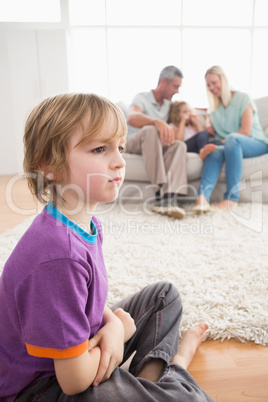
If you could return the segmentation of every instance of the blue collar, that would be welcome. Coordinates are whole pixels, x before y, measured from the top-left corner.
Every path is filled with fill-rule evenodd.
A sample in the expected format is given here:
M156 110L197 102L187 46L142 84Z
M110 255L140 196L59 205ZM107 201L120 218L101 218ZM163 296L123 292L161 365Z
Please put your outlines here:
M97 239L98 231L93 221L91 219L91 227L93 231L93 234L89 234L89 233L85 231L73 222L70 220L64 215L55 207L54 203L50 203L52 204L47 204L45 208L48 213L66 226L69 227L79 234L83 239L90 243L95 243Z

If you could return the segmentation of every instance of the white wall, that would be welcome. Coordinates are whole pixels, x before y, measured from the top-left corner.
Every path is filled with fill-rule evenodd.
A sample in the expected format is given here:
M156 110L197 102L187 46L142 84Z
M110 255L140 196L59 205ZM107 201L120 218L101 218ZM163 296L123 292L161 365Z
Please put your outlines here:
M68 71L66 37L66 31L63 29L54 30L18 29L7 29L0 29L0 134L1 138L0 155L0 175L11 174L22 172L23 152L23 134L24 126L27 115L34 104L39 100L55 94L68 91Z
M204 73L210 65L219 64L224 68L230 83L235 89L247 92L254 98L266 96L268 92L268 82L266 78L268 65L264 44L268 42L267 7L267 0L217 0L217 8L214 0L166 0L164 9L162 0L138 0L134 3L129 0L60 0L61 21L47 22L0 22L0 174L12 174L22 171L23 148L22 138L25 119L34 102L59 92L78 91L95 92L112 100L130 102L136 93L153 88L157 81L160 70L166 65L173 64L181 68L185 77L177 99L186 100L194 107L206 107L207 101ZM154 7L154 13L148 12Z

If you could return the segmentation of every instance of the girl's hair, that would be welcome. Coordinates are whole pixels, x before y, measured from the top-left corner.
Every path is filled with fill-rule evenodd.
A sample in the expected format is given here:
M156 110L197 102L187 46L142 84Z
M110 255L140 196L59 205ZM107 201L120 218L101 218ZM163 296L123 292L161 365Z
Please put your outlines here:
M114 118L115 124L114 132L112 137L124 137L127 131L127 127L125 118L121 110L115 104L104 98L94 94L72 94L63 94L48 98L44 100L32 110L25 124L24 145L24 169L30 190L37 198L41 202L46 202L50 201L57 202L57 187L55 177L60 177L63 172L68 171L67 159L67 155L69 139L72 134L74 129L81 128L81 138L77 146L93 140L98 136L105 124L107 117L111 113ZM90 118L87 127L82 124L82 120L89 112Z
M187 105L187 102L183 101L175 101L173 102L172 103L171 101L169 114L167 122L169 124L171 123L175 125L176 126L179 124L180 120L180 115L179 117L180 110L182 106Z
M205 74L205 79L208 74L215 74L219 76L221 80L222 85L222 89L221 100L217 97L207 88L207 93L209 105L209 109L211 112L215 110L219 107L221 103L226 107L228 106L231 101L232 97L232 93L226 76L223 70L220 66L213 66L207 70Z

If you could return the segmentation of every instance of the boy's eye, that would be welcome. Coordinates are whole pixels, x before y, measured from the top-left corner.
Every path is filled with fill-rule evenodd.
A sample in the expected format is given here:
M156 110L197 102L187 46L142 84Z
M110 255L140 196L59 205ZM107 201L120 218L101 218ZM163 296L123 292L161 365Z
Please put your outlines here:
M104 146L100 146L102 147L98 147L92 150L93 153L100 153L104 152Z
M125 146L119 146L118 148L120 153L123 153L125 149Z

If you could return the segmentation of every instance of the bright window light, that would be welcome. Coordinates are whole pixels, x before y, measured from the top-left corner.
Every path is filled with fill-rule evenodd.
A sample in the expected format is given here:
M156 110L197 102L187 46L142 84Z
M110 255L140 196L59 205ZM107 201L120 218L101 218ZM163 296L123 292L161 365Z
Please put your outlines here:
M257 26L268 26L268 4L267 0L255 0L255 13L254 24Z
M185 78L182 89L185 100L191 102L192 106L204 107L207 103L206 87L204 77L206 70L214 65L220 65L225 71L229 82L235 89L249 92L251 59L250 54L251 43L250 32L247 30L221 29L217 30L209 29L185 29L183 35L183 65ZM241 53L244 57L241 61Z
M92 28L88 29L71 30L69 43L70 47L70 55L69 59L70 69L70 91L97 93L97 94L108 97L108 88L107 55L106 48L107 50L105 29Z
M252 24L253 0L183 0L183 24L195 26L249 26Z
M69 17L71 25L89 25L94 26L99 25L103 25L106 23L105 14L105 0L69 0Z
M109 57L109 70L110 84L109 93L113 101L125 100L130 102L135 94L140 91L146 91L156 87L160 72L166 65L175 65L180 67L181 63L181 54L179 48L179 44L181 41L181 34L179 29L166 29L162 30L153 28L149 29L141 28L138 31L133 28L126 29L122 28L120 29L108 29L108 35ZM137 33L140 39L137 46ZM158 47L161 46L161 51Z
M0 21L5 22L57 22L61 21L60 2L59 0L0 0Z
M268 64L268 60L264 51L264 46L263 44L268 42L268 30L258 30L254 33L253 40L253 46L252 71L252 96L256 98L260 97L267 96L268 92L268 82L267 78Z
M133 25L146 26L164 26L181 25L181 0L158 0L106 0L107 8L107 23L111 25L120 25L129 26Z

